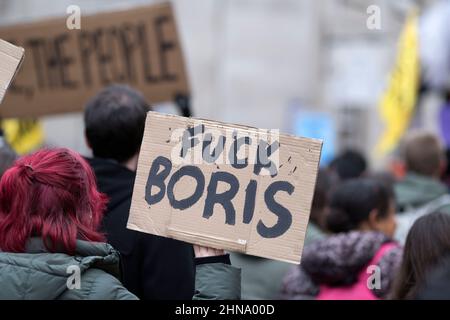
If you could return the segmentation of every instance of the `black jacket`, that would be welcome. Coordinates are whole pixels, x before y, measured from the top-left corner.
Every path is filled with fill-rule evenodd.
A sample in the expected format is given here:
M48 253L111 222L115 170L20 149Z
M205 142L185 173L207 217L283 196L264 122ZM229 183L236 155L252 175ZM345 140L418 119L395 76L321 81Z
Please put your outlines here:
M95 173L99 190L109 197L108 207L102 224L103 230L106 234L108 242L121 253L123 265L123 283L127 289L142 299L172 299L176 300L187 299L191 300L194 294L195 278L195 260L192 246L183 242L142 233L126 229L135 177L135 173L114 161L96 158L88 159Z

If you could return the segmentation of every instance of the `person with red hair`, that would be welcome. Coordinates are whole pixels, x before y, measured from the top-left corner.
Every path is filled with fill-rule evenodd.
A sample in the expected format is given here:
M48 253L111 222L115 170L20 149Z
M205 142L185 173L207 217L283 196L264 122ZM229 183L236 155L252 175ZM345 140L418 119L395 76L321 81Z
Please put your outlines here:
M106 237L98 231L107 202L106 196L97 190L95 178L91 168L80 155L67 149L38 150L35 154L22 157L3 176L0 185L0 299L138 299L128 291L120 281L120 254L111 245L104 243ZM240 298L240 270L228 265L229 257L224 255L223 251L196 247L196 254L199 266L197 270L200 280L196 283L203 293L197 292L199 298ZM211 283L202 283L204 271L213 276ZM231 289L227 291L216 292L218 287Z
M25 251L28 239L38 235L45 240L43 244L50 251L62 250L70 254L75 254L77 240L93 241L97 242L104 241L103 235L96 231L100 223L107 200L105 196L97 191L94 175L88 164L77 154L71 151L62 149L42 150L32 155L21 158L16 162L15 166L6 172L0 186L0 250L19 253Z

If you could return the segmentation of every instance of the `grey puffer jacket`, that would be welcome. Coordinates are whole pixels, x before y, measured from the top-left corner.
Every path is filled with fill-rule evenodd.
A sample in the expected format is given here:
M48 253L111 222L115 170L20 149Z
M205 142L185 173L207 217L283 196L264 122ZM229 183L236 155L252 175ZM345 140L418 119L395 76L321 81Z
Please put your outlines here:
M380 232L365 232L353 231L332 236L315 242L305 247L302 258L301 265L293 267L284 278L281 295L282 299L313 299L320 293L320 285L339 287L346 287L355 283L359 274L373 258L382 245L392 241ZM381 271L381 289L372 289L373 294L379 298L385 298L390 292L394 278L402 259L402 248L398 246L387 251L378 263Z
M118 251L108 244L77 241L75 255L71 256L63 253L48 253L40 237L30 239L26 248L26 253L12 253L0 252L0 300L77 300L81 299L90 300L137 300L136 296L129 292L120 281L120 257ZM193 298L208 299L240 299L240 270L229 265L221 263L210 263L199 266L197 283L200 288ZM207 284L201 282L206 271L209 277L213 277L214 281ZM76 280L78 271L80 275L79 288Z

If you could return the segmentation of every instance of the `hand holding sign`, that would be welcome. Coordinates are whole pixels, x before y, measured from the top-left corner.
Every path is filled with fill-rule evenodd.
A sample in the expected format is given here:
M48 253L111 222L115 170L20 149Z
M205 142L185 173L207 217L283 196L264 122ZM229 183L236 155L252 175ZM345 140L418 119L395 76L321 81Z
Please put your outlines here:
M192 119L149 112L147 119L128 224L128 228L135 230L172 238L204 246L229 250L296 263L299 263L309 216L322 144L317 140L281 135L276 131L270 131L204 120Z
M225 254L225 253L223 250L206 247L195 245L194 246L194 250L195 256L196 258L200 258L216 256L221 256Z

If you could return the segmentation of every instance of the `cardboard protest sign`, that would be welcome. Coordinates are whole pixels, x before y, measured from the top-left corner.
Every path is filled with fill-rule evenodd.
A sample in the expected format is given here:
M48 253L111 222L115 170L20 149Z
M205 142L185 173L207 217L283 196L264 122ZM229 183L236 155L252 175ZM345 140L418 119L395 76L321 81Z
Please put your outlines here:
M145 133L141 149L128 225L129 229L172 238L196 244L295 263L299 264L312 202L322 145L322 141L279 134L277 130L262 130L249 127L150 112L147 117Z
M5 41L0 39L0 103L1 103L8 88L23 60L24 54L24 49L15 46Z
M25 48L30 58L25 61L22 68L0 110L0 117L26 117L69 112L81 111L88 99L106 85L114 83L126 83L140 90L151 103L173 101L177 95L188 95L189 90L180 43L178 38L174 15L170 3L141 7L130 10L104 13L81 17L81 29L68 30L65 18L54 19L40 22L0 28L0 37Z

